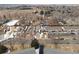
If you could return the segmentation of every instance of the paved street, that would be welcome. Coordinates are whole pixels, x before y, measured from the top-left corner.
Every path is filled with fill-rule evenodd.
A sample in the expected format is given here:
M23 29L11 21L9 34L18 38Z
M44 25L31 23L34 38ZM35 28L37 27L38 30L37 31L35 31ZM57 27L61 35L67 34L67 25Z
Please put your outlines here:
M75 52L64 51L62 51L55 49L49 48L45 48L44 50L44 54L79 54ZM31 48L23 50L10 53L11 54L35 54L35 52L33 48Z

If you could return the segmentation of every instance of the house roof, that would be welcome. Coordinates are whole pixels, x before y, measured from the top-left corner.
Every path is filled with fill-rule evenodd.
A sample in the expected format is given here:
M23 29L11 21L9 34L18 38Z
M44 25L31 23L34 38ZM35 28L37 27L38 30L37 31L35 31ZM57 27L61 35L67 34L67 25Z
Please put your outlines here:
M5 25L10 26L12 26L16 24L19 20L12 20L6 23L5 24Z
M5 20L0 20L0 25L4 24L10 21L9 19Z

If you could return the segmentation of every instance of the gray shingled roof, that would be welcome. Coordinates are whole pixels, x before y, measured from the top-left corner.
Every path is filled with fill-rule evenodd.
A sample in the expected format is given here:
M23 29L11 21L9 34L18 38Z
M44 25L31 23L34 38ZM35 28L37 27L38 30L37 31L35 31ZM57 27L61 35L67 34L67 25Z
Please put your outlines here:
M4 20L0 20L0 25L4 24L10 21L11 20L8 19Z

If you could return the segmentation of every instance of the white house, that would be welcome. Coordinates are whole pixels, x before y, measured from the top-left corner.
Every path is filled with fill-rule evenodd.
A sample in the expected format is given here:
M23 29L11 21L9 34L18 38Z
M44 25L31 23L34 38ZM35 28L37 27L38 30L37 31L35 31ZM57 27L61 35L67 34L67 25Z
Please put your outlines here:
M16 30L17 27L13 26L17 24L16 23L20 20L12 20L8 22L3 25L8 27L6 28L9 28L9 30L5 29L6 31L4 35L4 40L11 38L14 38L15 37L17 33L17 28Z

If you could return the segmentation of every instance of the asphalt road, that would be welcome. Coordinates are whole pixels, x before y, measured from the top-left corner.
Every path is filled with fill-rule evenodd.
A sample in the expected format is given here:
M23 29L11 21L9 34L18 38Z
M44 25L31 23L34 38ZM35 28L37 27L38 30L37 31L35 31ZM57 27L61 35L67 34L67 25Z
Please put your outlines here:
M58 50L57 49L45 48L44 50L44 54L79 54L76 52L62 51ZM31 48L27 49L15 52L9 53L10 54L35 54L35 52L34 48Z

